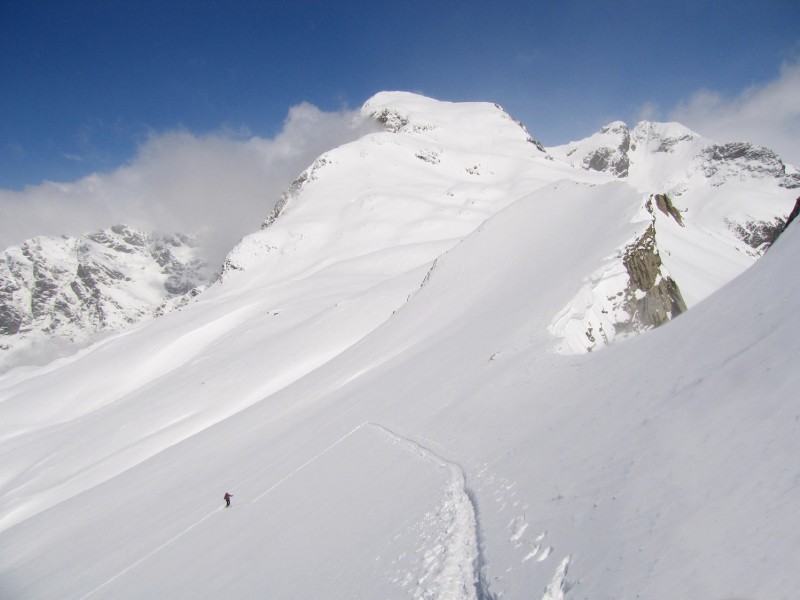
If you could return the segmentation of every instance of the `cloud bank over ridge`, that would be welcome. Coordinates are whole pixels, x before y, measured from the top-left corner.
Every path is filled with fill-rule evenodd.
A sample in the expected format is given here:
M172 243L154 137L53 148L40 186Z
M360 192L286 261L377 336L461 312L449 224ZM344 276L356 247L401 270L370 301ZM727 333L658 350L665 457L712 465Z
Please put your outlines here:
M712 90L700 90L693 94L690 99L678 104L669 114L670 120L677 121L705 136L722 142L737 141L747 141L766 146L778 153L788 163L800 168L800 76L800 60L784 62L777 78L764 84L747 88L737 96L729 97Z
M219 261L242 236L256 230L290 182L323 152L358 138L375 125L361 120L358 109L326 112L307 102L290 108L281 131L272 139L227 130L201 135L183 129L151 133L130 162L110 172L93 174L70 183L47 182L18 191L0 189L0 250L38 235L77 235L118 223L126 223L149 231L198 233L211 263ZM666 113L666 119L677 121L705 136L720 142L749 141L774 149L788 164L800 165L800 60L784 62L777 78L728 98L713 90L701 89ZM658 105L648 102L641 110L640 118L658 120ZM537 123L525 123L535 136Z
M358 111L324 112L307 102L290 109L281 131L273 138L265 138L228 131L199 135L183 130L154 133L138 148L137 155L127 164L107 173L95 173L71 183L46 182L20 191L0 190L0 249L39 235L77 235L118 223L169 233L176 231L199 235L211 261L218 261L244 235L258 229L281 193L301 171L323 152L362 136L372 124L360 120Z

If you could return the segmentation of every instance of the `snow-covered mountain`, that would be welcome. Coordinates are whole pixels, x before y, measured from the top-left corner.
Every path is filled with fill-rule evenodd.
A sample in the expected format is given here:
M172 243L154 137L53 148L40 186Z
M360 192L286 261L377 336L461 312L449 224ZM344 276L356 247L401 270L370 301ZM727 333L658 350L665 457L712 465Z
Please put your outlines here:
M800 236L794 222L763 257L728 224L786 219L797 195L782 176L701 177L691 170L698 154L687 151L680 170L676 153L657 152L630 159L627 174L583 168L557 149L546 150L500 108L486 103L450 104L406 93L381 93L366 103L362 112L385 128L321 156L280 199L260 230L248 236L228 255L219 280L182 307L43 367L13 370L0 377L0 592L12 598L274 597L496 598L793 598L800 584L794 560L799 528L800 474L794 460L800 448L794 360L800 348L794 267ZM658 324L666 326L588 355L585 349ZM648 158L653 186L633 174ZM234 494L231 508L222 507L225 490Z
M761 255L784 226L800 184L800 175L768 149L745 143L717 144L676 123L640 122L632 131L622 122L614 122L584 140L548 149L549 153L582 170L601 172L626 183L648 196L641 218L642 227L636 240L600 264L571 303L566 305L551 329L564 338L563 351L582 351L613 340L616 334L650 328L691 307L741 273Z
M249 255L261 256L262 244L286 252L289 245L277 236L303 236L303 245L313 257L323 245L330 251L345 242L355 254L391 246L393 237L404 244L435 244L411 260L428 261L478 226L490 215L524 195L564 179L595 186L620 178L642 194L637 231L609 256L596 257L595 264L576 285L575 294L556 314L550 326L563 352L584 352L612 342L616 337L652 328L683 312L750 266L782 227L800 176L769 150L745 143L716 144L675 123L640 123L632 130L617 121L584 140L547 150L497 105L465 104L448 106L416 95L377 95L364 106L363 115L381 124L386 130L325 154L304 172L277 202L264 227L288 210L290 223L234 250L223 269L240 269ZM180 290L204 283L210 269L198 263L188 239L154 237L121 227L75 240L35 240L6 251L0 291L1 366L42 362L91 339L97 331L120 330L155 311ZM298 209L325 225L325 232L298 225ZM95 255L115 264L91 265ZM86 250L103 246L101 253Z
M207 283L210 274L208 266L200 259L194 242L188 236L148 234L122 224L80 237L38 237L7 249L0 254L0 372L14 364L52 360L60 351L85 345L96 333L121 331L145 317L157 314L164 306L190 294L197 286Z

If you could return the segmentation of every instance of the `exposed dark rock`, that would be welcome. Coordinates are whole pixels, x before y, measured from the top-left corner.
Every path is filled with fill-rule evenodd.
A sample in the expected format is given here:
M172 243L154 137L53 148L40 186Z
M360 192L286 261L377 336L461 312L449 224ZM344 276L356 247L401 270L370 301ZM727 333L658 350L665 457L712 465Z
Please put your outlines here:
M798 197L792 211L790 213L787 218L786 222L784 226L784 230L795 220L800 212L800 197Z
M409 124L408 118L402 115L394 109L386 108L383 110L372 114L372 118L381 123L388 131L396 133Z
M738 172L745 172L758 177L786 178L785 165L778 155L765 147L743 142L733 142L726 144L715 144L704 148L701 154L707 161L704 167L704 172L707 177L713 177L721 168L732 169Z
M664 214L673 218L676 222L682 226L685 226L681 213L674 205L670 197L666 194L652 194L646 205L647 210L652 214L654 214L653 204Z
M792 210L787 217L777 233L770 244L782 234L800 214L800 197L798 197Z
M800 188L800 173L792 173L784 176L782 181L779 184L779 186L788 189L793 189Z
M2 301L3 296L0 290L0 335L16 335L20 330L23 320L22 314L11 306Z
M616 324L615 330L619 333L642 330L660 326L688 309L676 282L661 272L662 262L656 246L654 225L650 225L640 238L626 248L623 258L623 263L629 276L629 284L624 293L623 305L629 317L628 321Z
M777 238L787 225L787 220L776 216L773 221L754 221L738 222L728 219L724 220L732 232L740 239L753 249L757 250L759 254L763 253Z
M421 150L417 152L416 151L415 156L421 160L430 164L435 165L440 163L439 155L436 151L430 150Z
M686 134L679 137L666 137L661 139L658 146L655 151L656 152L665 153L672 152L675 146L679 143L683 141L688 141L694 139L692 135Z
M74 341L87 340L96 332L106 329L118 329L156 311L164 299L181 295L207 280L207 265L194 256L191 239L184 236L149 235L123 225L119 225L105 231L98 231L79 238L58 237L33 239L0 253L0 342L6 349L14 347L14 340L37 334ZM130 284L137 280L150 291L140 296ZM154 288L159 280L163 283L163 291ZM151 304L149 298L156 298L157 304Z
M124 225L115 225L110 228L113 232L121 236L124 242L133 246L142 247L146 245L148 241L146 236L141 232L132 229Z
M588 154L584 157L583 164L584 169L602 172L609 172L619 178L627 177L629 173L630 161L626 150L621 150L625 145L629 146L630 141L629 137L627 142L623 141L622 145L618 148L605 147L599 148Z
M291 200L297 197L306 184L316 179L319 170L330 163L325 156L319 158L307 169L291 183L289 187L281 195L270 213L262 224L260 229L265 229L271 226L277 220Z
M505 117L512 121L523 130L526 135L526 141L536 147L541 153L547 153L546 149L543 144L532 136L526 126L520 121L511 116L501 105L495 103L494 105L503 115Z

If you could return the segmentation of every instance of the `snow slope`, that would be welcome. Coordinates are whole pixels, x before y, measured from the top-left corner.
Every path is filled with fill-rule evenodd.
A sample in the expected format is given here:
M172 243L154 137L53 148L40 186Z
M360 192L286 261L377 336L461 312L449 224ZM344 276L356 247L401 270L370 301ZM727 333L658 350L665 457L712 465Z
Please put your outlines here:
M231 254L221 281L179 310L41 368L12 371L0 377L0 598L274 597L502 598L794 598L800 580L793 561L798 543L800 487L797 388L798 323L794 261L800 240L795 223L751 269L674 321L650 333L590 354L557 355L549 324L601 257L612 256L641 231L642 192L628 183L590 172L582 182L548 178L547 160L523 131L491 105L441 106L415 96L383 95L366 108L381 115L388 105L407 109L384 116L398 131L378 133L327 154L270 226L248 238ZM476 158L442 132L459 114L509 127L480 176L465 168ZM409 162L421 171L403 187L391 170ZM415 156L437 143L438 165ZM376 157L388 145L397 163ZM223 492L234 493L233 506L223 509ZM368 186L359 186L356 175L371 172Z

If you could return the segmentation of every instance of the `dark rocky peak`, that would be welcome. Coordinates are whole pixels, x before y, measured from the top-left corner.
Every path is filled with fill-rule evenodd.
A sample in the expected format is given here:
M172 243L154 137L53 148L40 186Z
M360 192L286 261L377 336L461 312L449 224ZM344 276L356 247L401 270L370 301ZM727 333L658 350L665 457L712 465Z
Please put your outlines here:
M583 160L583 167L588 170L592 170L600 172L608 172L619 178L624 178L628 176L630 165L630 160L627 154L627 150L622 150L622 145L616 148L608 147L602 147L588 153Z
M629 154L631 147L631 134L625 122L615 121L601 128L591 139L597 140L600 145L586 151L581 162L582 169L607 172L618 178L624 178L628 176L631 162ZM578 145L566 155L571 156L580 150Z

